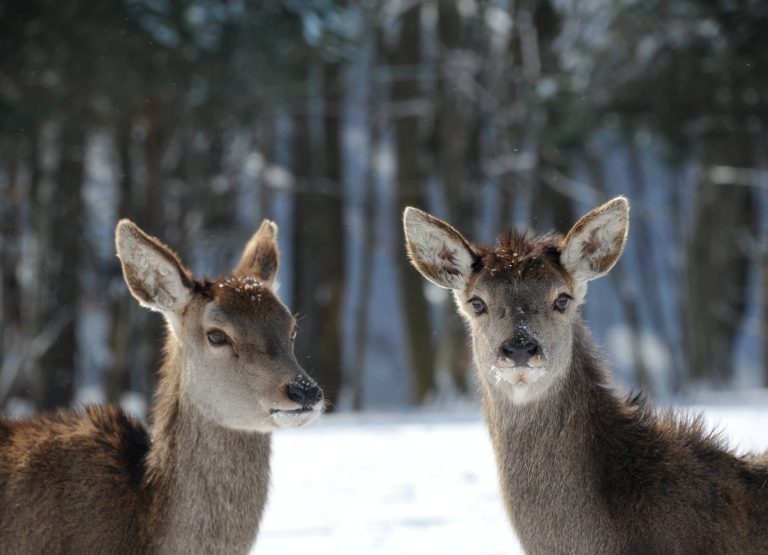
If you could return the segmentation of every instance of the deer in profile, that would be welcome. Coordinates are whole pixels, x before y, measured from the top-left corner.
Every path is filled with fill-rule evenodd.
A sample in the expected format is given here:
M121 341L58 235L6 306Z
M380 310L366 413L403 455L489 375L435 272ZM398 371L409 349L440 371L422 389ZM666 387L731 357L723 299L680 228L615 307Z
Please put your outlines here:
M197 281L168 247L124 219L116 227L116 245L126 283L139 304L163 314L167 323L166 360L159 372L150 431L117 408L91 407L76 413L58 412L27 421L0 420L0 554L118 554L247 553L255 540L267 497L270 462L270 433L278 428L304 426L319 417L324 406L321 389L300 367L293 353L296 321L273 289L279 258L276 242L277 226L266 219L247 244L234 273L214 281Z
M526 552L540 554L768 554L768 456L735 456L712 434L703 431L701 421L653 411L641 397L620 397L608 388L608 377L580 313L589 281L606 274L620 258L627 237L630 206L621 196L583 216L564 237L557 234L507 233L494 247L478 248L447 223L413 207L405 209L404 224L408 254L415 268L430 282L450 290L471 334L473 357L479 379L483 407L497 461L501 489L508 516Z

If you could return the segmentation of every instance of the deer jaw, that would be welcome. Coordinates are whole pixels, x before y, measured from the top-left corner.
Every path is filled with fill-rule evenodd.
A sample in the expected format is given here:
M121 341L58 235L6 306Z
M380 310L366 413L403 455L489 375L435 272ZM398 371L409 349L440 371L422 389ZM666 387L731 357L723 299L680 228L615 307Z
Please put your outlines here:
M195 409L209 421L232 430L266 433L282 427L300 426L312 422L323 412L322 391L299 365L292 350L296 329L295 319L273 291L279 258L276 242L277 227L266 219L246 246L240 262L231 275L215 281L197 282L170 249L125 219L118 226L116 236L117 249L129 289L141 304L164 315L171 331L169 346L178 362L179 402Z

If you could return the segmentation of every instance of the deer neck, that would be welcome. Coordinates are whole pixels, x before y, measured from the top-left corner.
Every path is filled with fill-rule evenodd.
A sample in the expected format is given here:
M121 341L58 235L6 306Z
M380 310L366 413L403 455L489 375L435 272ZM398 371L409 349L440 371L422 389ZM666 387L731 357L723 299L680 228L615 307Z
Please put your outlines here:
M179 380L180 368L174 368L179 356L171 356L163 369L153 412L154 420L152 445L148 459L148 479L153 498L150 514L155 526L148 530L149 540L159 553L248 553L256 537L267 496L269 482L270 434L241 432L221 427L206 418L183 397Z
M595 417L595 411L610 411L615 404L603 384L604 380L597 362L590 352L589 333L580 323L576 331L570 367L559 384L552 384L553 391L535 402L524 405L515 405L486 386L483 393L483 403L495 452L505 506L521 541L528 551L539 553L564 551L560 538L578 538L582 545L596 545L592 542L598 533L603 546L609 546L617 539L606 536L609 516L601 500L598 477L595 471L599 457L602 431Z

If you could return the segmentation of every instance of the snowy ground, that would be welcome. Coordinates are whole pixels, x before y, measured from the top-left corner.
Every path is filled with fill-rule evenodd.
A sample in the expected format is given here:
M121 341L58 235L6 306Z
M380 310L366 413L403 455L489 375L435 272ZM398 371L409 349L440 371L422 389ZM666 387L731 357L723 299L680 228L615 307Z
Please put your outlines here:
M406 555L413 554L510 555L523 553L506 519L496 484L495 466L488 434L478 415L444 415L373 416L332 415L310 428L274 433L273 477L270 502L253 555L283 555L287 553L311 553L315 555ZM768 403L764 400L685 407L688 412L703 412L709 425L720 428L737 451L761 451L768 448Z

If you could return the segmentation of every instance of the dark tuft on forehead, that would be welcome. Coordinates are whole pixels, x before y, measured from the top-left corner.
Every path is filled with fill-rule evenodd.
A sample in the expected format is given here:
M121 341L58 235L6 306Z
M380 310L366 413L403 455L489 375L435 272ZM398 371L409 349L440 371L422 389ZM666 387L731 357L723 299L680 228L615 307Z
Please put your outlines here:
M195 281L194 286L194 292L199 293L207 298L207 299L212 300L214 296L213 291L213 286L214 282L210 281L208 278L204 278L200 281Z
M495 246L478 249L483 271L488 272L491 276L515 280L520 279L541 278L555 271L567 278L566 273L559 261L562 236L554 232L539 234L529 231L523 232L512 230L499 237Z

